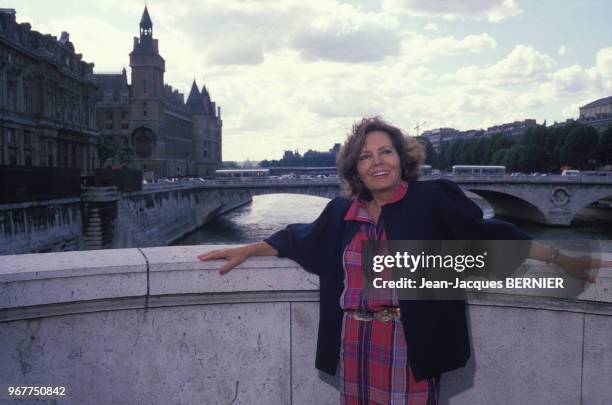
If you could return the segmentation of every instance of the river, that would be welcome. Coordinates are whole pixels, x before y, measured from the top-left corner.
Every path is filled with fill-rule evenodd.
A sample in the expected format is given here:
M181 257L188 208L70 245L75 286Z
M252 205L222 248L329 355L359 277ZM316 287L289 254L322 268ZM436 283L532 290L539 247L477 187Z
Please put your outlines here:
M290 223L310 223L318 216L329 200L324 198L304 195L290 194L273 194L269 195L255 196L252 203L239 208L226 214L201 228L196 230L174 242L172 245L225 244L247 243L259 241ZM516 224L536 239L589 239L612 240L612 224L593 220L578 220L573 227L551 227L513 219L501 218ZM486 215L492 215L492 211L483 202L476 200Z

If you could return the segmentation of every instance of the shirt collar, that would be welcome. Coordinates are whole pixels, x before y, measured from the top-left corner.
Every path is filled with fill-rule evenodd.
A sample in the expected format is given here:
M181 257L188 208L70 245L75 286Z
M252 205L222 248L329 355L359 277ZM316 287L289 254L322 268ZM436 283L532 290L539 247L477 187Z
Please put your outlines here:
M345 221L351 221L372 222L367 211L367 206L368 202L362 199L354 198L344 218ZM404 198L407 192L408 188L408 183L402 180L395 188L389 201L385 205L397 202Z

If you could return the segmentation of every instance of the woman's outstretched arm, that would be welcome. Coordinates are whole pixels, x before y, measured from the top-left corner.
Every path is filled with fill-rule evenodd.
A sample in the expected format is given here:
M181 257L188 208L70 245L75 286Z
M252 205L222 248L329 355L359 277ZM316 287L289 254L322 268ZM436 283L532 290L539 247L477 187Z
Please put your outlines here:
M219 270L220 274L223 275L227 273L251 256L278 256L278 251L267 243L263 241L234 248L220 249L211 251L197 256L198 260L202 261L222 259L226 259L228 261Z

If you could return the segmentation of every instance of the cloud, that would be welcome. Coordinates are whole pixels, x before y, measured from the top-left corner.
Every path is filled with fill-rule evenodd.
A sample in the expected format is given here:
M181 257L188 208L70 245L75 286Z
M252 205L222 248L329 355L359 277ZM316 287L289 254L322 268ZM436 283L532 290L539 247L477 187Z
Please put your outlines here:
M506 57L493 65L488 67L481 67L476 65L460 68L455 74L446 76L447 79L451 79L458 80L462 82L484 82L494 85L504 85L539 82L556 63L550 56L539 52L532 46L526 45L516 45Z
M561 45L557 52L559 56L563 56L567 54L568 50L566 46L565 45Z
M480 53L490 49L496 48L497 44L494 38L485 32L477 35L468 35L464 38L458 39L453 36L449 36L433 38L426 37L418 34L414 34L403 41L402 45L403 51L402 53L408 57L421 63L428 62L435 56L446 55L456 55Z
M436 31L438 30L438 25L430 22L431 23L427 23L424 28L425 30Z
M480 20L485 19L491 22L497 22L519 14L523 11L519 8L514 0L482 0L460 1L420 0L383 0L383 9L388 10L390 12L403 13L411 16L424 17L437 17L445 19L458 19L467 20L471 19Z

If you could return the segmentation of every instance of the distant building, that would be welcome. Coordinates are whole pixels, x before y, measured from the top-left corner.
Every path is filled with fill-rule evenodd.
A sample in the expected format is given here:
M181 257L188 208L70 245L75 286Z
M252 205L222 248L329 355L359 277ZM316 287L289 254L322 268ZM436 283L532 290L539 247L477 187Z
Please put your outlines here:
M612 96L608 97L602 98L587 104L579 108L579 117L577 121L581 123L593 126L598 132L602 132L612 125Z
M130 54L131 80L129 86L125 69L120 73L94 75L100 86L96 108L96 120L104 140L130 152L129 167L153 172L157 177L186 176L210 176L220 167L222 159L221 138L222 122L219 109L211 99L205 86L200 92L195 80L185 103L183 94L164 83L165 61L159 53L158 40L153 38L153 24L146 6L140 22L140 37L134 37L133 49Z
M436 152L440 152L441 146L445 143L449 141L457 138L459 131L453 128L436 128L438 129L427 130L423 132L421 136L423 136L427 138Z
M512 138L516 141L519 141L526 131L530 128L537 127L536 119L526 119L522 121L516 121L511 123L507 123L490 127L485 131L484 136L491 136L497 134L502 134L508 136Z
M0 9L0 165L60 167L80 168L81 174L90 174L97 165L97 151L96 147L98 136L94 118L94 99L97 89L93 76L93 63L83 62L81 54L77 54L67 32L63 32L59 41L56 37L31 30L30 23L17 23L15 9Z
M429 140L436 152L440 152L442 145L451 141L459 139L471 139L483 137L489 137L498 134L510 137L518 141L529 128L537 126L535 119L524 119L526 120L512 122L489 127L487 130L477 129L473 129L464 131L460 131L453 128L441 128L425 131L421 134Z

